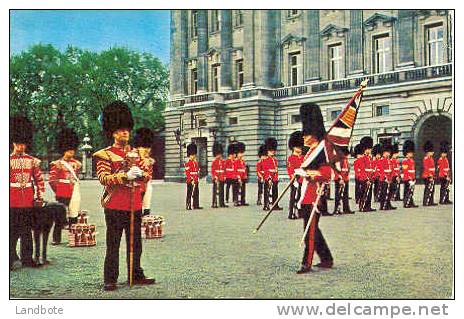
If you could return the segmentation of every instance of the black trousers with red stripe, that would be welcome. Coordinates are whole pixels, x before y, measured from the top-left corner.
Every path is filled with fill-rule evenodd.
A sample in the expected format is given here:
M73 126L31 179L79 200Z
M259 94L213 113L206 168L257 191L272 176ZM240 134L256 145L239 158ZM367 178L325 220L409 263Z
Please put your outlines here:
M315 251L322 262L333 262L333 258L330 250L321 231L318 226L320 215L319 213L316 213L312 221L308 232L305 238L305 246L304 253L302 261L302 265L306 267L311 267L313 259L314 253ZM302 216L304 221L304 229L306 229L307 224L309 220L313 205L303 204L299 212L300 216Z

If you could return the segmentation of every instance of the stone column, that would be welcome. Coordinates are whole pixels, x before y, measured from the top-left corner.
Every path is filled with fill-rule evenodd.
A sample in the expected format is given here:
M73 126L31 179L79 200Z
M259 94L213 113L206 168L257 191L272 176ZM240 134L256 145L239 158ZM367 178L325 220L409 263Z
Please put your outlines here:
M304 29L304 36L306 39L305 44L305 64L305 82L316 81L320 79L320 37L319 14L319 10L303 10L306 17L307 24Z
M199 94L207 92L208 74L207 70L208 66L207 60L206 53L208 49L208 17L207 10L198 10L198 25L197 48L197 60L198 92Z
M398 68L405 68L414 66L414 10L398 10L398 50L399 60Z
M275 10L260 10L260 20L259 33L255 41L259 44L260 50L256 53L260 55L259 59L260 65L259 70L255 70L255 74L260 73L256 77L255 81L258 86L269 87L275 87L275 75L276 57L277 59L276 51L275 24L274 20L275 16Z
M232 10L221 10L221 29L220 33L221 39L221 50L220 61L221 65L220 72L221 79L220 84L220 91L228 91L232 90L232 67L231 63L232 37Z
M254 60L254 47L255 43L254 32L254 18L255 14L254 10L244 10L243 15L244 23L243 36L243 40L244 72L244 88L249 87L255 87Z
M349 53L348 57L349 61L349 71L348 71L350 75L362 75L364 71L363 60L363 10L350 10L350 27L348 41L348 46Z
M185 62L188 52L187 31L187 14L185 10L171 10L171 20L170 29L171 33L170 48L170 91L171 99L180 98L186 93Z

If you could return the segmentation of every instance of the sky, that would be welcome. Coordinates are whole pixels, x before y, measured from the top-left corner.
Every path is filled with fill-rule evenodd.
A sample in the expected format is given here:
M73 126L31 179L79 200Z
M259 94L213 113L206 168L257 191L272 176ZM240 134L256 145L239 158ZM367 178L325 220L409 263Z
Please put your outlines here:
M157 57L164 63L169 63L170 38L170 15L169 10L11 10L10 15L10 55L26 50L31 46L38 43L51 44L63 51L69 45L97 52L116 45L125 46L138 51L151 53Z

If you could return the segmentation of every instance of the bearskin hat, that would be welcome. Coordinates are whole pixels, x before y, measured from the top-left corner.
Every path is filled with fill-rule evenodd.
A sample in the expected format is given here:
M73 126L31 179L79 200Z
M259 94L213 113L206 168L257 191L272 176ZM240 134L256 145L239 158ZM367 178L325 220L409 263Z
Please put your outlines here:
M448 153L449 151L449 142L445 141L442 141L440 144L440 153Z
M373 140L370 136L366 136L362 138L361 137L360 144L362 145L363 149L364 150L368 149L372 149L373 145Z
M258 153L258 157L265 156L267 155L267 151L266 146L267 145L263 144L259 146Z
M231 155L236 154L236 144L238 143L232 143L228 145L228 155Z
M57 151L62 154L66 151L71 150L77 150L79 143L79 139L77 135L73 129L69 128L63 128L58 134L56 144Z
M222 155L223 153L223 148L222 144L221 144L217 142L216 141L213 145L213 156Z
M381 148L381 153L387 152L392 153L392 147L391 143L387 142L383 142L385 143L382 143Z
M236 151L237 155L239 153L244 153L246 149L246 145L242 142L238 142L236 146Z
M426 141L423 148L424 150L424 152L433 152L434 150L434 146L432 142L430 141Z
M276 151L277 149L278 143L276 139L271 137L265 140L266 149L269 151Z
M363 152L363 148L361 144L358 144L354 147L353 156L355 158L358 156L356 155L361 155Z
M111 138L112 135L116 130L124 128L132 130L134 124L131 112L127 104L121 101L114 101L106 106L103 111L102 116L102 127L105 134L107 138Z
M372 148L372 156L377 156L375 155L380 154L382 153L381 149L381 145L379 144L375 144Z
M31 121L23 116L14 116L9 119L10 140L10 144L15 143L25 144L31 146L33 138L33 133L34 129Z
M197 153L197 145L193 143L192 143L188 145L187 146L187 156L196 155Z
M403 155L405 156L408 154L406 153L414 152L415 150L415 145L413 141L411 140L406 140L403 145Z
M301 105L300 110L300 115L303 127L302 132L303 135L311 135L315 137L319 140L323 138L326 132L325 130L323 117L320 109L318 105L314 103L306 103Z
M142 147L151 148L153 144L154 140L154 133L151 129L147 128L143 127L145 128L140 128L136 131L134 139L134 147Z
M398 143L394 143L392 146L391 151L392 154L396 154L399 153L399 147Z
M293 150L294 147L297 147L302 148L304 144L303 136L302 131L296 131L292 133L291 134L289 138L288 145L288 146L290 150Z

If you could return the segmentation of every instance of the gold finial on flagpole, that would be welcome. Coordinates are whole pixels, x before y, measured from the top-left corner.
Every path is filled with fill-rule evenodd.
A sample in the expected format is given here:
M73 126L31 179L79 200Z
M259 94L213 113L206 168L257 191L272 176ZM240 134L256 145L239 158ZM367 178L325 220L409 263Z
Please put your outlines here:
M367 84L369 81L369 79L367 78L363 80L360 84L361 89L364 89L367 85Z

